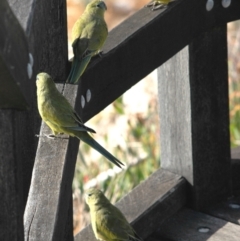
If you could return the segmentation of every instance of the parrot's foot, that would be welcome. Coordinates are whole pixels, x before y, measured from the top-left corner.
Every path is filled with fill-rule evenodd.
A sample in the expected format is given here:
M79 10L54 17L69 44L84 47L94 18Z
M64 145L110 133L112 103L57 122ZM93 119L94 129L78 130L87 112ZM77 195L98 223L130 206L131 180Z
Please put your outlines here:
M57 136L53 134L49 134L47 135L45 134L46 137L50 139L56 139L57 137Z
M167 7L167 4L163 4L158 2L159 1L153 1L149 3L144 7L151 7L152 12L153 11L158 9L162 9Z
M101 59L103 55L103 51L98 51L98 55Z
M58 136L53 134L45 135L50 139L55 139L53 140L58 139L69 139L69 137L63 136L61 135L64 135L64 133L59 133L61 136Z
M50 139L53 139L58 138L56 136L52 134L48 134L38 135L36 134L35 136L39 138L44 137L46 137Z
M167 7L168 5L169 4L170 4L175 1L177 0L170 0L168 1L164 0L166 1L156 0L152 0L151 2L144 6L147 7L151 7L152 12L153 11L159 9L163 9Z

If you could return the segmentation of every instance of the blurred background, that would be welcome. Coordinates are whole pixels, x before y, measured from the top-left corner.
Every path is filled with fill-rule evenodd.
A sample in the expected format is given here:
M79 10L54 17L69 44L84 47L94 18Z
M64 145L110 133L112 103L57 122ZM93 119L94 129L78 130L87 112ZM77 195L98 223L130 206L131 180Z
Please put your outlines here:
M96 130L95 139L120 160L128 165L124 170L114 167L103 157L97 152L93 150L83 143L80 145L73 184L74 230L74 236L83 228L90 223L90 218L88 212L88 208L84 200L84 190L93 187L100 188L113 203L117 201L150 175L160 167L160 131L159 124L157 86L157 72L153 71L136 85L96 116L86 123L86 125ZM229 80L229 97L230 119L231 146L234 147L240 145L240 21L236 21L228 24L228 46ZM109 31L145 5L151 0L104 0L108 8L105 17ZM74 23L80 16L89 2L89 0L67 0L68 30L69 54L69 58L72 58L71 35L71 30Z

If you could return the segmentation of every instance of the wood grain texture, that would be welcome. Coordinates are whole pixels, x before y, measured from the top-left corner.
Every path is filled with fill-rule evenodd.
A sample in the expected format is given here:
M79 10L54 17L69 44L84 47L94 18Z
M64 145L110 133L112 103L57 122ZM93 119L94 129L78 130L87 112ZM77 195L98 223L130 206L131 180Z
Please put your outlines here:
M224 241L228 240L234 241L238 241L240 232L240 226L217 218L198 212L188 209L183 209L174 215L170 218L163 225L159 225L158 232L154 233L154 237L160 237L169 238L170 240L177 241ZM197 230L202 227L206 227L210 229L208 233L202 233Z
M156 228L159 223L163 223L166 219L172 215L184 205L186 196L185 194L186 186L186 181L179 176L161 169L153 174L145 181L140 184L135 188L127 195L120 200L116 205L123 213L126 217L128 221L132 224L137 233L144 238L148 237ZM86 241L95 240L92 229L89 225L88 227L75 236L75 241L79 241L82 240Z
M21 150L21 143L19 143L19 134L21 134L21 130L17 130L13 127L20 115L25 112L16 112L9 110L5 110L0 112L0 131L1 135L0 142L0 206L0 240L13 241L23 241L23 221L22 219L24 210L23 197L22 169L22 162L21 157L23 156L19 153Z
M232 186L232 190L234 195L239 196L240 196L240 180L239 176L240 172L240 159L232 159L231 162L231 172Z
M218 203L218 204L213 205L205 209L204 212L210 215L227 221L240 225L240 196L236 197L233 197L228 199L227 201Z
M231 194L229 127L228 88L226 26L222 26L204 34L197 38L187 47L163 65L158 71L159 79L158 83L160 108L161 150L161 164L163 168L185 177L191 185L191 205L198 209L220 201L225 199Z
M64 0L12 0L8 0L8 2L20 23L27 37L28 47L28 51L21 52L22 55L26 57L29 63L29 53L33 56L32 76L30 79L19 76L18 82L24 83L24 93L26 93L27 98L30 108L25 117L20 121L24 124L22 128L25 128L25 122L27 127L25 135L21 138L26 141L25 147L29 147L24 149L26 156L22 157L23 163L24 202L26 203L30 184L32 171L37 147L38 139L33 136L39 132L41 123L40 117L37 109L36 96L36 74L42 71L49 73L53 78L57 78L60 82L64 80L68 74L67 71L67 31L66 8L66 1ZM16 58L17 62L21 63L20 58ZM20 36L15 41L20 42Z
M0 74L0 86L1 84L0 93L0 108L4 108L22 110L26 110L30 101L30 97L29 99L25 87L28 81L27 69L28 59L28 47L26 38L23 29L14 15L6 0L2 0L0 3L0 21L1 25L0 32Z
M24 159L33 161L35 155L34 144L34 132L31 133L32 127L29 122L29 111L16 111L19 110L25 110L30 107L32 99L28 93L28 86L29 80L27 72L27 65L29 61L28 56L28 47L26 38L23 30L8 5L7 1L3 0L0 3L0 62L0 106L11 109L0 110L0 131L1 135L0 142L0 208L0 240L22 241L24 239L23 234L23 225L24 199L26 200L27 192L24 198L24 192L23 175L24 171L23 164ZM9 101L11 102L9 106Z
M240 180L239 176L240 170L240 147L234 147L236 148L231 148L231 172L233 192L234 195L240 196Z
M24 226L25 240L33 241L61 241L66 239L70 240L69 235L64 232L70 230L68 216L71 213L69 203L72 192L71 187L73 178L79 143L78 138L62 139L57 139L53 140L46 137L41 137L39 141L32 177L29 194L24 216ZM77 97L77 90L76 86L68 86L65 90L64 94L73 106ZM44 124L42 124L40 135L51 133L50 129ZM59 90L62 90L62 85L58 85Z
M86 105L82 111L83 120L86 121L95 115L152 71L170 58L193 40L194 38L220 24L240 18L240 1L232 1L229 8L223 8L220 1L215 1L214 8L211 12L206 11L206 0L200 0L196 1L188 0L178 0L165 10L153 11L147 8L143 8L114 29L110 32L103 49L103 54L102 58L94 58L80 80L80 94L84 96L89 88L92 94L92 99Z

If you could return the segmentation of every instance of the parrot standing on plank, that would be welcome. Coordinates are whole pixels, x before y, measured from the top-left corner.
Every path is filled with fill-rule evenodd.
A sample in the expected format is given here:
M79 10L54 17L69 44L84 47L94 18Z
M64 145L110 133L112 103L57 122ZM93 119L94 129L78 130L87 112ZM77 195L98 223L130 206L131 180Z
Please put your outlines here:
M135 231L118 208L111 204L110 202L100 190L93 188L89 188L91 189L87 190L85 195L86 203L89 205L90 211L92 228L95 235L96 239L106 241L142 241L142 239L137 235Z
M174 1L177 1L175 0L154 0L152 1L145 6L148 7L152 7L152 10L155 10L167 7L168 4Z
M104 14L107 9L106 5L103 1L99 0L93 0L87 5L85 10L79 19L77 20L72 29L72 37L73 41L72 44L74 56L70 73L68 77L67 82L73 84L77 83L78 80L85 70L92 57L99 52L103 45L108 35L108 29L106 23L104 19Z
M75 111L67 100L57 89L51 77L46 73L39 73L37 76L36 86L37 84L37 97L38 109L41 117L45 123L49 126L52 131L54 136L60 133L64 133L68 135L77 137L77 138L86 143L99 152L109 160L116 165L121 168L122 163L116 158L106 150L92 138L87 132L96 133L93 129L86 127L79 116Z

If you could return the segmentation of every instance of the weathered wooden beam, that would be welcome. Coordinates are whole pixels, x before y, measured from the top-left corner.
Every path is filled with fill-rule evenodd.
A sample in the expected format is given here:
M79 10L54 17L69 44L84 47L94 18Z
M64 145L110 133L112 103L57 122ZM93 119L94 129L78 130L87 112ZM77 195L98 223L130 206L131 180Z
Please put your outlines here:
M27 143L25 138L29 137L27 130L31 130L26 121L27 111L15 111L18 110L26 110L28 106L30 99L25 88L29 81L27 71L27 66L29 61L28 56L28 48L25 35L18 21L12 12L6 0L0 1L0 89L0 108L8 108L0 110L0 198L0 240L23 241L23 214L24 210L23 173L22 165L23 161L31 150L27 149L32 147Z
M39 143L36 155L29 194L24 216L24 226L25 240L32 241L62 241L70 235L65 233L65 230L69 231L68 216L69 212L70 198L72 194L71 187L73 178L79 143L78 138L62 139L57 139L53 140L46 137L41 137ZM70 85L65 88L64 96L72 103L73 107L77 98L77 92L75 86ZM50 129L44 124L42 124L40 135L49 134L51 133ZM59 90L62 90L62 85L58 85ZM73 228L72 230L72 237L73 235Z
M169 172L162 169L159 169L146 180L135 188L126 196L115 205L121 210L128 220L133 226L139 235L144 238L148 237L155 230L159 223L162 223L168 218L172 215L184 205L186 200L186 181L181 177L175 174ZM91 226L88 226L75 237L75 241L79 241L82 240L86 241L95 240L94 234L93 234Z
M162 237L167 238L173 241L181 241L185 240L198 241L206 240L211 241L226 241L224 240L238 241L240 232L240 226L208 215L188 209L183 209L168 219L163 225L159 225L158 231L153 234L153 235L156 240L158 236L160 241ZM201 233L201 228L203 228ZM209 230L207 233L207 228Z
M228 200L224 202L221 202L212 206L209 207L204 210L203 211L208 214L215 217L240 225L240 197L233 197Z
M21 110L26 110L28 106L27 102L31 99L27 96L27 92L25 88L24 88L29 80L27 71L27 67L29 62L28 49L27 41L24 32L21 27L17 19L13 13L6 0L2 0L0 3L0 21L1 25L0 30L0 86L1 84L0 93L0 108L16 109Z
M166 238L158 237L153 237L152 235L150 236L146 239L144 240L147 241L173 241L171 240Z
M21 1L8 0L9 3L22 26L28 39L29 50L26 54L32 56L32 63L31 67L32 73L32 78L27 79L27 83L24 87L30 99L30 110L26 116L22 117L22 124L27 126L26 134L20 138L25 141L23 146L28 147L28 150L23 149L25 156L22 156L23 164L23 172L24 202L26 202L30 184L32 171L38 139L34 135L39 133L40 125L40 118L37 110L35 78L36 74L42 71L49 73L54 78L58 78L60 82L64 81L67 75L67 39L66 0L59 0L46 1L41 0L19 0ZM62 222L59 226L64 234L63 236L69 240L73 239L72 228L72 216L70 211L71 205L69 202L71 186L68 188L68 194L65 198L61 198L60 202L67 200L63 208L63 219L59 221ZM29 208L25 214L30 216L31 212L35 213L33 209ZM60 147L67 148L68 144L66 142ZM33 230L26 226L25 230L29 228L29 236ZM75 153L78 148L76 144L73 153ZM50 236L44 236L45 240L49 240ZM69 217L67 218L66 210L69 210ZM49 220L47 218L44 221L47 225ZM72 176L68 177L70 184ZM65 172L64 177L69 176ZM29 238L27 233L25 238ZM59 167L61 171L61 163ZM58 219L55 223L58 223ZM36 240L39 240L37 236ZM24 81L20 79L19 81ZM64 160L64 155L62 157Z
M23 167L23 173L24 203L26 203L31 179L31 175L35 157L38 140L35 136L39 131L41 123L37 108L36 97L36 83L35 85L36 74L42 71L48 72L48 73L62 81L67 77L67 32L66 7L66 0L17 0L8 0L9 4L23 28L27 37L28 45L28 51L21 51L18 45L22 42L20 34L15 40L17 44L18 50L23 57L20 58L13 54L14 61L20 64L24 63L26 57L29 64L30 64L29 69L32 70L32 74L31 78L20 75L22 71L17 71L18 80L23 86L23 93L26 98L29 105L29 111L19 120L21 123L21 128L25 129L25 133L20 140L24 140L24 144L22 144L24 157L22 155ZM22 70L27 71L27 65Z
M232 184L233 194L238 195L236 196L240 195L240 180L239 176L240 172L240 147L234 147L236 148L231 148L231 170Z
M232 188L233 194L238 196L239 194L240 196L240 177L239 179L240 171L240 159L232 159L231 162L231 174Z
M0 205L0 239L5 241L23 241L23 214L24 210L23 197L22 169L22 163L20 150L21 144L17 141L19 137L20 139L21 130L13 128L13 124L18 124L19 115L21 116L23 112L16 112L8 110L3 110L5 111L0 111L0 132L1 136L0 141Z
M159 84L160 117L161 135L161 166L166 169L184 176L191 185L191 206L200 209L211 204L216 203L229 197L231 192L229 128L228 85L227 49L226 32L226 24L207 32L197 38L187 47L159 68L158 74Z
M110 32L103 50L103 57L91 61L90 65L80 80L80 94L86 98L86 93L89 88L92 94L91 101L87 103L82 111L83 120L86 121L95 115L130 88L149 73L170 58L202 33L224 23L235 20L240 18L240 1L232 1L228 8L223 8L220 1L214 1L214 8L210 11L206 11L206 0L200 0L196 1L188 0L178 0L165 10L153 11L147 8L142 9L114 29Z

